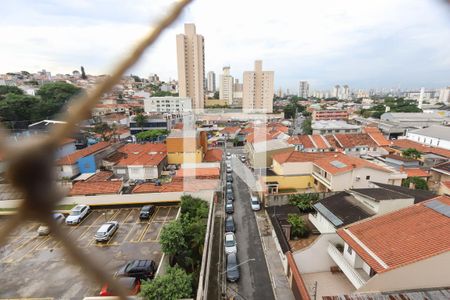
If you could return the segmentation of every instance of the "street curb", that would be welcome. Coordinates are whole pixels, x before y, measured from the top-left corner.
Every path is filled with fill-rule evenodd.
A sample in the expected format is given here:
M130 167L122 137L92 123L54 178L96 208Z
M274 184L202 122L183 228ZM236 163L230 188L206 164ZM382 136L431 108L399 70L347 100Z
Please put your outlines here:
M269 267L269 265L267 261L266 248L263 237L262 237L257 218L257 212L254 213L256 219L257 227L259 235L263 249L264 256L266 264L267 269L269 273L269 276L272 287L273 292L274 296L275 299L278 300L278 299L276 291L276 286L274 282L273 275Z

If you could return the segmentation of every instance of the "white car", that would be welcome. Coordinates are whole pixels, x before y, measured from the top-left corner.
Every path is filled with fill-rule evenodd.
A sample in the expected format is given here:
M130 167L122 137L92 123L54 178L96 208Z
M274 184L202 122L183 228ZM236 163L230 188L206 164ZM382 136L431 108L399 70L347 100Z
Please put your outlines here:
M53 218L56 224L60 225L60 224L64 223L65 218L63 214L61 213L53 213ZM40 225L37 231L40 236L48 235L50 232L50 228L46 225Z
M233 232L228 232L226 233L225 234L225 250L226 254L235 253L237 253L237 244L235 236Z
M232 173L232 169L231 166L227 166L226 171L228 173Z
M120 224L116 221L110 221L105 223L104 223L98 230L95 235L95 240L99 242L101 242L108 241L113 235L117 230Z
M261 209L259 200L258 199L256 196L251 196L251 206L252 210L257 211Z
M90 207L86 205L78 205L73 208L72 209L70 214L66 219L66 224L69 225L75 225L80 223L83 219L89 212L90 211Z

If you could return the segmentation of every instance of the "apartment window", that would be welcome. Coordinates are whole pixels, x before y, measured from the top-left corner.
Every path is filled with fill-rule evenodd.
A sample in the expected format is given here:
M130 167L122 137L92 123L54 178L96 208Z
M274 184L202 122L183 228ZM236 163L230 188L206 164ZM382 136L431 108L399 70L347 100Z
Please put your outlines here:
M347 249L348 254L352 255L352 251L353 252L351 247L349 245Z
M370 180L370 176L368 174L366 177L366 180Z

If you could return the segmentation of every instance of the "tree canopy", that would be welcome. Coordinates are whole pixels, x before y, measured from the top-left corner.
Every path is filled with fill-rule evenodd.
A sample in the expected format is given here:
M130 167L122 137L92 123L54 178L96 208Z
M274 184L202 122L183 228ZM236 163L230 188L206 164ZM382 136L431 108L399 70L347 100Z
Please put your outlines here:
M426 180L423 179L419 177L410 177L402 181L402 186L407 187L409 187L411 183L414 185L414 189L424 190L428 190L428 186Z
M409 148L402 151L402 156L406 158L418 159L421 158L422 153L416 149L414 148Z
M153 281L145 281L142 283L140 295L145 299L151 299L170 300L187 298L191 298L192 294L192 276L188 274L182 269L178 267L169 267L165 275L157 276Z
M136 136L137 139L141 141L151 140L151 141L156 139L160 137L161 136L167 135L169 132L168 130L160 129L155 129L153 130L149 130L137 133Z

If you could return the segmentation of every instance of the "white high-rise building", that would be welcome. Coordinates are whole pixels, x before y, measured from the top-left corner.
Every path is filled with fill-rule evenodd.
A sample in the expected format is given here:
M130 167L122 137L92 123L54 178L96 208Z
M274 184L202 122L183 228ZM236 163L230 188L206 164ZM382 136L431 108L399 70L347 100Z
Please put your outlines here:
M332 92L332 97L339 98L340 92L340 85L335 85Z
M242 107L243 89L243 84L241 83L239 83L239 79L235 79L235 82L233 88L233 105L238 107Z
M341 94L339 98L340 99L346 100L350 99L350 90L348 85L344 85L342 89L341 90Z
M255 60L255 67L254 71L245 71L243 75L243 112L249 112L255 110L268 113L273 113L274 81L274 71L262 71L262 60Z
M230 74L230 68L229 66L225 66L224 68L223 66L223 74L220 75L220 77L219 98L226 101L228 105L232 105L233 103L233 90L234 80L232 76Z
M306 99L309 97L309 85L308 81L300 81L299 84L299 88L298 97Z
M213 71L209 71L207 75L207 88L208 92L210 92L214 93L216 90L216 80L215 73Z
M205 88L204 83L205 79L204 60L204 39L202 35L196 34L196 29L194 24L184 24L185 34L178 34L176 38L177 42L178 81L179 87L179 97L190 97L192 100L193 109L202 109L204 106L204 102L205 98L204 93Z
M450 86L445 88L444 88L440 90L439 98L439 102L446 104L450 104Z

